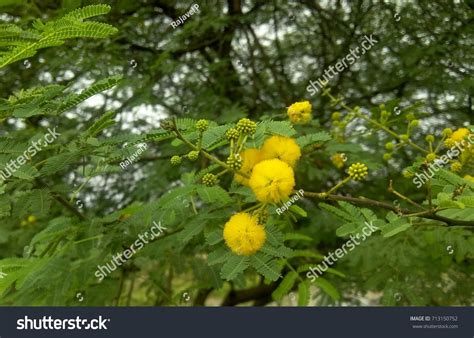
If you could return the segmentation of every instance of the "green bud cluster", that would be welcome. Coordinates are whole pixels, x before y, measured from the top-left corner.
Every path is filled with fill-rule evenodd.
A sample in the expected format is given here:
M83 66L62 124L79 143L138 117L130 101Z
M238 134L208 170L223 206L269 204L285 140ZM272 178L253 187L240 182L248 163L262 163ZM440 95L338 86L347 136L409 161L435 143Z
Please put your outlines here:
M442 132L442 136L445 137L450 137L453 133L452 129L450 128L445 128Z
M238 155L232 155L228 157L226 163L231 169L235 170L239 170L242 166L242 158Z
M425 139L427 142L431 143L435 141L435 139L434 135L430 135L432 134L428 135L427 135Z
M191 151L187 154L187 158L192 161L196 161L198 159L199 155L199 151Z
M207 130L209 126L209 124L208 120L202 119L201 119L197 121L195 127L196 125L196 129L202 133L203 132Z
M435 160L437 157L435 153L430 153L425 157L427 158L425 158L427 162L431 162Z
M181 156L176 155L171 157L170 161L172 165L177 165L181 164L182 160Z
M245 135L253 135L256 131L256 123L247 118L243 118L239 120L236 126L237 131Z
M353 164L349 167L348 172L349 176L354 180L359 181L366 177L368 174L368 168L365 164L361 163L357 163Z
M238 130L234 128L231 128L226 131L226 137L229 141L232 140L236 140L238 139L240 134Z
M211 173L206 173L202 178L202 183L207 186L214 186L217 182L217 176Z

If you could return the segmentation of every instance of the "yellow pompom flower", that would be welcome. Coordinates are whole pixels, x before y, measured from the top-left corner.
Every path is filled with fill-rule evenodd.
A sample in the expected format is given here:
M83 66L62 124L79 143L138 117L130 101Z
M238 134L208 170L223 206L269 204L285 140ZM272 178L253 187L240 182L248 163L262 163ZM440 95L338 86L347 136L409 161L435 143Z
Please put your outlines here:
M457 144L455 143L460 143L464 141L465 139L470 133L469 129L465 128L460 128L453 132L452 135L448 138L446 139L444 143L447 148L451 148L455 146Z
M252 172L254 166L261 161L261 150L253 148L249 148L241 152L240 155L243 161L241 169L239 171L247 174L250 176ZM238 182L248 187L248 178L247 178L237 173L234 175L234 179Z
M299 146L294 139L288 137L278 136L275 135L267 139L264 143L262 147L262 159L266 160L269 159L279 159L294 167L296 163L301 156L301 150Z
M259 163L254 167L248 184L255 194L257 199L262 202L268 202L275 203L285 199L291 194L295 185L295 181L293 169L286 163L277 159L271 159L269 160L265 160Z
M331 160L335 167L336 167L339 169L341 169L343 167L344 167L346 156L345 158L345 154L337 153L332 156L331 155Z
M266 234L263 226L258 223L256 218L247 213L242 212L234 215L228 220L224 227L223 236L227 245L235 254L247 256L254 254L264 245L266 238Z
M293 104L288 107L287 113L291 122L295 124L302 124L306 123L310 121L312 116L311 115L312 106L310 102L308 101L303 101L301 102L297 102Z
M469 134L469 129L465 128L458 128L451 136L451 138L456 142L460 142L466 138Z
M29 215L31 216L28 216L27 221L30 223L35 223L37 221L37 217L33 215Z

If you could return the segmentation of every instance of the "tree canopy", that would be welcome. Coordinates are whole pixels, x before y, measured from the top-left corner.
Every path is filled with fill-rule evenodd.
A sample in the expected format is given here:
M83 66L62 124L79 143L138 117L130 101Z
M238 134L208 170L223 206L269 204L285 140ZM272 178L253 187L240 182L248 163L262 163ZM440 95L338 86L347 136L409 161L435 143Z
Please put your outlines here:
M398 305L444 306L473 304L474 205L473 20L473 1L281 1L87 0L0 0L0 305L283 305Z

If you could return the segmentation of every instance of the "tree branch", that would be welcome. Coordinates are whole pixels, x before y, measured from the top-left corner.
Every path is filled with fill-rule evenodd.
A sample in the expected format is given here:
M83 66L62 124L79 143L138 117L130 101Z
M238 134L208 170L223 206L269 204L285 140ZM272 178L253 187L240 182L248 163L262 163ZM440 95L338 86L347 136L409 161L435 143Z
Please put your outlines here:
M440 210L429 210L422 212L417 213L408 209L404 208L400 208L394 205L387 203L365 198L366 197L355 197L330 194L326 196L320 193L310 192L305 191L304 196L316 198L323 200L344 201L360 205L364 205L370 207L376 207L385 209L400 213L405 216L415 216L435 220L446 223L449 226L461 225L464 226L474 226L474 221L464 220L459 220L453 219L438 215L435 213Z

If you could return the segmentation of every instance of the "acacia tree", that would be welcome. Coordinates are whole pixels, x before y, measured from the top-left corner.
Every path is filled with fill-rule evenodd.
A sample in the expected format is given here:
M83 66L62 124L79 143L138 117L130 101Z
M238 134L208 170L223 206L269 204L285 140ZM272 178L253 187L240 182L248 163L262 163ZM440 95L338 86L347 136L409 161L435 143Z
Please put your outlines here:
M245 3L230 0L226 3L205 3L180 26L170 25L190 9L190 2L139 1L85 6L87 1L42 2L1 1L5 23L0 26L2 86L0 156L0 218L0 294L3 305L88 305L265 304L286 299L299 305L359 303L366 292L378 292L384 305L472 305L472 286L467 282L472 274L474 209L472 105L467 77L472 71L472 36L468 36L471 8L465 4L450 6L422 1L400 7L363 1L330 3L324 6L308 1L290 5L283 1ZM317 95L312 96L307 86L359 44L364 35L374 36L378 43L349 67L339 71ZM52 129L61 134L51 142L41 142Z

